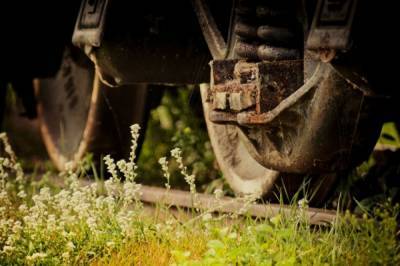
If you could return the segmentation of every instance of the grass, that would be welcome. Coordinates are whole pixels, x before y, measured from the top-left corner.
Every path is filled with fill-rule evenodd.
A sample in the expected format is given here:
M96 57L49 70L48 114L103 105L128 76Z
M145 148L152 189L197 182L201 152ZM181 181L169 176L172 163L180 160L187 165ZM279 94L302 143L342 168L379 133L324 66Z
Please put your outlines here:
M360 217L347 211L330 224L315 226L310 224L303 212L308 208L306 200L301 200L299 206L294 205L290 214L281 213L269 219L237 218L236 213L216 216L211 210L199 211L194 208L186 218L178 218L175 211L161 204L157 208L154 215L150 215L138 199L140 185L137 181L139 171L135 162L135 151L139 128L134 126L132 130L132 151L130 159L116 162L109 156L104 159L111 179L100 181L88 186L80 185L79 180L87 176L84 166L59 174L66 182L65 186L50 185L44 180L39 182L24 173L8 142L5 134L0 134L3 150L0 157L0 265L179 265L381 265L400 265L398 218L399 206L388 199L370 210L365 209ZM173 161L181 176L189 185L195 203L197 194L195 177L184 164L181 151L178 147L160 161L159 174L161 181L169 187L169 168ZM220 197L220 190L215 196Z

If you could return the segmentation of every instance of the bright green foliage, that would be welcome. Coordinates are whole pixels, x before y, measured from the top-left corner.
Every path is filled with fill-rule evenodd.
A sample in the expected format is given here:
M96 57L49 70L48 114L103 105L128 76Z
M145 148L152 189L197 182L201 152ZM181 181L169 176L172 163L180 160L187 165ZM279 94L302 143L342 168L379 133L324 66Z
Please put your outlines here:
M382 129L380 138L378 142L378 144L386 145L394 149L399 148L400 148L400 136L397 130L395 123L391 122L387 123L385 123Z

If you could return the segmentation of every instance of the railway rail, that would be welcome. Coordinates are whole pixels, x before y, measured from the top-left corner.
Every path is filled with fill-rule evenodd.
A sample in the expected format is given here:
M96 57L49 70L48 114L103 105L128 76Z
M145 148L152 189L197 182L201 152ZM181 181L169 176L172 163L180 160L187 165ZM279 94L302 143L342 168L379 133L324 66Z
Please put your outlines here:
M234 213L240 210L246 210L245 214L255 217L264 218L271 218L281 213L288 214L293 213L293 206L272 203L260 204L255 203L249 204L241 199L232 197L225 196L217 199L214 195L201 193L196 194L196 205L193 201L193 196L190 192L181 190L171 189L168 190L164 188L149 186L142 186L140 196L140 200L145 203L154 204L162 203L163 204L179 207L190 208L197 208L205 210L212 210L219 213ZM337 216L337 212L335 211L316 208L307 208L305 211L306 216L311 224L325 224L333 222Z
M260 218L271 218L279 214L293 214L296 210L294 206L282 204L268 203L260 203L250 202L244 198L225 196L216 198L215 195L203 193L196 193L195 200L193 195L188 191L173 189L168 189L154 186L142 185L140 190L139 197L140 201L146 204L151 205L163 204L168 206L180 208L193 208L214 213L222 213L245 215ZM309 207L304 209L304 213L310 224L319 225L332 223L337 217L338 213L337 211ZM89 185L96 181L86 179L81 181L81 186ZM54 178L56 184L61 186L65 183L59 178Z

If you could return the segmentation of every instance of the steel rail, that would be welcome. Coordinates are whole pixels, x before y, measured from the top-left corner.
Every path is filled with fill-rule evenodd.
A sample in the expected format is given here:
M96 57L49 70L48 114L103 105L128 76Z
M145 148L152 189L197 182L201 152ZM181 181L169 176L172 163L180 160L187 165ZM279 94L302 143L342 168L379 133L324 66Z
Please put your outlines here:
M217 199L213 194L197 193L195 197L188 191L173 189L168 189L160 187L141 185L139 196L141 202L154 205L158 204L162 204L170 206L185 208L195 208L211 212L244 215L261 218L271 218L279 214L288 215L292 215L296 212L299 213L299 209L295 206L281 204L267 203L263 204L257 203L250 203L243 198L238 198L226 196ZM304 209L304 214L310 224L319 225L333 223L337 217L337 211L309 207ZM94 184L95 180L81 179L79 185L84 186ZM64 186L63 181L59 178L52 179L57 185Z
M187 191L172 189L168 190L164 188L143 185L140 191L140 199L142 202L154 204L163 204L187 208L198 208L203 210L207 210L215 212L228 213L237 213L241 210L245 210L244 214L255 217L266 218L270 218L280 214L293 214L296 208L292 206L268 203L269 204L260 204L254 203L250 204L243 199L225 196L217 199L214 195L200 193L196 194L195 201L192 194ZM333 222L337 216L337 212L333 211L315 208L307 208L303 211L311 224L328 224Z

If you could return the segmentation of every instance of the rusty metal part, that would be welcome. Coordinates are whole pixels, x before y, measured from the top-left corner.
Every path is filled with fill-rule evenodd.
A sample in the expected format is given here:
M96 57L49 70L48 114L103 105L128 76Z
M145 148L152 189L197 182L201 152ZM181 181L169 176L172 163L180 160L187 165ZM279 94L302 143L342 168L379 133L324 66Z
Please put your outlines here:
M245 125L249 126L259 124L264 125L269 123L275 119L284 111L291 107L299 101L307 94L310 90L315 89L324 78L327 73L327 69L323 66L319 65L316 70L313 76L302 86L294 91L285 98L280 101L279 106L277 103L274 107L276 108L270 108L267 112L263 112L262 114L254 112L245 112L237 115L237 120L240 125ZM268 90L264 97L268 99Z
M364 81L352 78L344 71L339 71L330 64L322 63L316 64L308 59L306 65L314 64L314 70L303 85L302 62L293 61L265 62L255 63L237 60L213 61L212 66L212 84L207 96L212 108L208 118L213 122L240 125L241 137L252 157L262 165L268 168L288 173L321 173L343 171L359 163L367 157L379 133L382 122L377 111L375 116L370 110L379 110L382 103L368 88ZM368 122L371 126L367 127Z
M204 194L197 194L196 205L193 202L193 196L190 192L173 189L169 190L162 188L156 187L142 186L140 196L141 201L156 204L163 204L180 207L193 208L194 207L205 210L214 210L215 212L226 213L236 213L242 209L248 208L248 210L243 214L255 217L266 218L271 218L281 213L288 215L293 214L295 210L293 207L279 204L247 204L243 199L228 197L223 197L217 200L214 195ZM308 219L311 224L324 224L333 222L337 216L337 212L327 210L312 208L308 208L305 212Z
M330 62L335 58L336 54L336 50L332 49L322 49L318 50L320 60L325 63L329 63Z
M284 100L274 109L255 118L251 113L238 115L238 124L243 125L241 137L252 156L264 166L281 171L295 173L317 173L339 171L344 171L360 163L368 157L379 135L382 121L379 117L379 112L372 113L372 110L379 110L381 102L370 95L363 93L365 89L359 89L346 79L331 65L321 63L311 78L298 90ZM263 127L255 127L255 123L259 123Z
M282 173L266 168L254 159L241 139L241 130L235 123L236 116L231 115L232 121L225 123L212 123L209 118L212 111L212 104L209 99L209 84L201 84L200 89L205 119L209 136L218 165L228 183L236 195L242 195L251 194L258 191L269 199L274 200L276 195L280 193L279 189L285 188L285 193L289 198L296 194L304 184L306 178L308 185L308 191L315 196L310 200L314 205L323 204L325 199L328 197L335 185L335 181L339 176L335 173L326 173L319 175L311 176L308 174L292 174ZM218 112L218 114L230 114L225 112Z
M264 194L272 190L276 181L279 177L279 173L273 170L267 169L257 162L249 153L246 148L240 140L238 134L239 132L236 125L230 124L217 124L210 121L209 117L212 110L212 106L209 100L209 84L201 84L200 89L204 113L204 117L206 122L208 133L219 168L223 173L224 177L230 186L237 195L244 195L253 193L259 191Z
M341 1L329 0L319 0L317 6L316 10L306 43L306 48L311 49L348 49L350 44L350 34L357 4L357 0L345 0Z
M219 61L213 61L211 64L212 77L209 101L212 102L213 110L210 115L211 122L239 122L238 117L250 113L254 124L258 124L265 113L275 108L278 104L296 91L301 86L303 78L303 61L283 61L269 62L265 61L255 63L242 60L223 60Z

